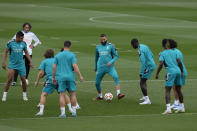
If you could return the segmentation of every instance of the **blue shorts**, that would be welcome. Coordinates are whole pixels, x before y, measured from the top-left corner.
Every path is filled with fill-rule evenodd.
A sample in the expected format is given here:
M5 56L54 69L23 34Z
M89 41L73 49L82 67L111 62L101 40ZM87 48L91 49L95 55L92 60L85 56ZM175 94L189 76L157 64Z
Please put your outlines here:
M115 83L114 82L115 86L120 85L119 80L118 74L115 68L113 67L105 70L99 70L97 71L96 76L95 83L100 83L105 75L105 74L109 74L113 79Z
M75 81L58 81L58 91L59 93L64 92L66 92L67 89L69 92L73 92L76 91L76 85Z
M46 80L44 86L43 90L42 91L46 93L51 94L55 91L54 90L58 88L58 86L53 84L52 85L52 80Z
M20 76L24 76L25 78L26 74L26 69L24 65L24 68L16 68L18 69L8 67L9 69L13 69L13 70L17 71Z
M148 79L150 79L153 71L155 70L149 70L148 68L143 72L145 73L141 74L141 78Z
M168 73L166 76L166 81L165 86L168 87L172 87L173 85L177 86L175 85L179 86L183 86L182 85L181 73Z
M182 78L181 76L182 86L186 85L185 84L186 78L186 76L183 76Z

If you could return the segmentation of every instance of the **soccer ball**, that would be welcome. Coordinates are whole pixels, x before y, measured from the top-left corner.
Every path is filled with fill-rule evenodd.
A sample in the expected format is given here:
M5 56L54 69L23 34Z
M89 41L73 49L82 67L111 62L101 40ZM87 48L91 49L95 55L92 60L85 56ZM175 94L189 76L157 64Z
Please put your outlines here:
M106 93L104 96L105 100L109 102L111 102L113 98L113 97L112 93Z

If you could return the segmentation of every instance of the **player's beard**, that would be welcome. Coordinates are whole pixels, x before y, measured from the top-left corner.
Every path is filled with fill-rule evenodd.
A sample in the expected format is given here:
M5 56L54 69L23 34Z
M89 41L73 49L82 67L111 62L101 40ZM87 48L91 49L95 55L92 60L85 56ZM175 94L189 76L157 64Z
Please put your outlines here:
M101 42L102 45L106 45L107 43L107 41L103 42Z

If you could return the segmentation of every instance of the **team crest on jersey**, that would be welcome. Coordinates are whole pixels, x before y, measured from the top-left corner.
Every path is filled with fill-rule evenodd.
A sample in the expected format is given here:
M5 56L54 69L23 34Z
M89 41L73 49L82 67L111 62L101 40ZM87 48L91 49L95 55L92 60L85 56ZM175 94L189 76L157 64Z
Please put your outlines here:
M23 48L23 45L20 45L21 48Z

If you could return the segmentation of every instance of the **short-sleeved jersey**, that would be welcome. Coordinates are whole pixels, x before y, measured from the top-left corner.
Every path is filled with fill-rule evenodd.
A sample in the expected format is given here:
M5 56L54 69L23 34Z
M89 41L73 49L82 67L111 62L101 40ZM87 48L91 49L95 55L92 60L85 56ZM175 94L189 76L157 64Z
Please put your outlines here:
M176 52L170 49L167 49L161 52L159 57L159 61L163 61L164 63L165 68L167 73L172 73L170 74L179 73L181 72L180 69L177 64L177 56Z
M27 47L25 42L24 41L20 42L16 42L14 39L13 41L11 41L6 45L6 49L9 50L10 54L10 57L9 64L8 68L15 69L19 69L24 67L23 55L23 51L27 50Z
M138 51L141 64L140 73L141 74L143 74L147 68L150 70L154 70L156 66L154 60L153 55L151 51L148 46L147 46L143 44L139 44Z
M54 65L55 64L57 65L56 72L56 79L59 81L75 81L75 77L73 68L73 64L76 64L77 62L75 54L69 51L65 51L58 53L55 57Z
M104 45L101 44L96 47L95 58L95 70L96 70L100 68L105 68L107 63L110 62L111 64L111 66L112 68L115 62L118 58L118 53L114 46L112 44L108 43Z
M45 72L46 74L46 80L52 80L52 69L54 64L54 60L56 59L53 58L48 58L44 60L43 60L40 65L39 70L41 70Z
M186 76L187 76L187 70L184 64L183 59L183 55L181 51L179 49L175 48L173 49L176 53L178 58L180 58L183 68L183 75Z

